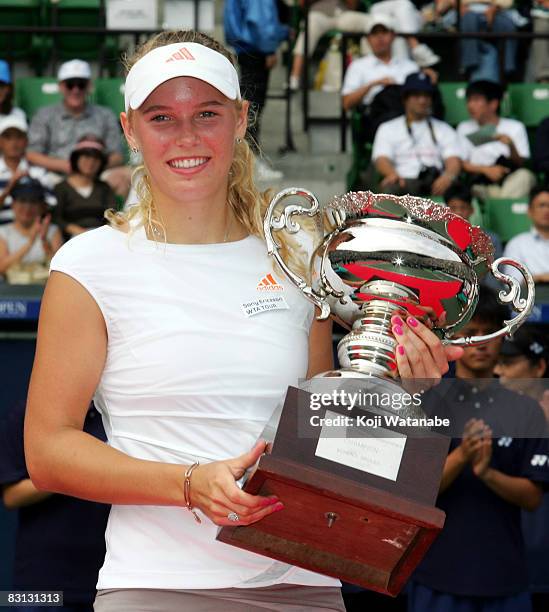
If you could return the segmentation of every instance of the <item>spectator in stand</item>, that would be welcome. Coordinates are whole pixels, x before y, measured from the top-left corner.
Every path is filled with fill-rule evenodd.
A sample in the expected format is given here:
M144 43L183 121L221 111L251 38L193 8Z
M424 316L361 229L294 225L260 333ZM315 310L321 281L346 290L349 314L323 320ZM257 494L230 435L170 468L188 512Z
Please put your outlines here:
M549 362L549 343L546 331L531 324L527 324L520 327L511 338L506 338L500 350L499 359L494 371L501 381L507 388L535 399L542 407L549 422L549 393L545 378Z
M470 189L466 186L460 183L456 183L449 188L444 195L446 205L456 214L469 221L474 211L473 204L473 198ZM501 241L497 234L487 230L484 230L491 240L494 247L494 258L501 257L503 250ZM488 275L488 279L492 279L492 275Z
M243 97L250 102L254 115L248 127L247 137L256 156L255 167L258 179L268 181L281 180L283 173L272 168L261 158L259 137L261 117L266 101L270 72L277 62L276 52L281 42L289 37L289 28L279 22L276 0L262 0L262 2L249 2L242 0L226 0L224 7L224 25L226 42L236 50L241 76L241 88Z
M382 0L373 4L368 14L356 10L360 4L359 0L316 0L311 3L308 16L308 53L312 55L322 35L332 29L337 29L348 32L370 32L374 23L381 17L391 21L392 25L400 34L405 34L413 60L421 67L432 67L441 60L427 45L421 43L412 35L418 32L422 23L421 15L413 3L409 0ZM303 71L304 59L304 33L300 32L294 48L294 56L289 85L292 90L299 89L300 79ZM301 0L302 6L305 1Z
M459 175L461 166L459 141L455 132L448 124L431 117L432 99L434 88L428 76L423 73L415 73L408 76L402 88L402 92L405 114L380 125L376 133L372 153L372 159L381 177L380 189L388 193L422 195L443 195Z
M544 415L537 402L506 389L492 376L502 343L499 338L484 345L465 348L463 356L456 363L456 381L441 391L444 395L436 406L446 405L453 429L462 430L464 435L451 441L449 454L444 467L437 506L446 512L445 525L414 574L408 590L408 612L531 612L524 544L521 532L521 509L532 511L540 506L544 487L549 483L549 469L537 459L549 453ZM470 322L459 333L460 337L489 334L499 330L510 313L497 302L493 292L483 287L477 308Z
M396 56L393 51L393 43L395 39L394 24L391 18L384 15L376 15L371 18L368 39L372 54L354 60L346 71L342 89L342 105L345 110L360 108L363 113L363 122L361 138L371 142L379 125L402 114L403 110L401 94L401 87L407 76L421 69L413 60ZM428 75L434 84L438 79L438 75L434 70L427 68L422 71ZM438 105L439 96L437 89L434 106L434 115L440 116Z
M528 214L532 222L532 227L530 231L519 234L511 239L507 244L504 250L504 256L517 260L526 266L532 275L536 283L549 283L549 189L545 187L535 187L530 194L528 210Z
M60 247L63 241L59 229L54 225L50 225L51 215L45 213L45 191L40 182L27 176L22 176L11 189L14 222L0 226L0 275L4 275L13 266L24 264L45 264L50 260Z
M484 0L480 3L476 0L462 0L461 32L491 32L505 34L515 32L517 28L509 10L513 4L512 0ZM466 38L461 41L461 67L469 81L486 80L496 82L500 81L499 59L497 45L491 41L472 38ZM504 43L504 72L507 77L511 76L516 72L517 40L512 38L507 38Z
M546 117L537 127L534 139L532 159L532 167L535 172L544 174L544 184L549 186L549 117Z
M349 110L360 105L370 106L376 97L385 87L395 84L402 85L408 75L419 71L419 65L410 59L395 57L392 52L392 44L395 38L394 24L391 18L380 15L371 18L368 30L368 40L372 53L351 62L345 74L342 90L342 103L345 110Z
M113 112L105 107L88 103L87 98L91 84L91 68L87 62L75 59L64 63L60 66L58 73L59 88L63 96L62 102L42 108L33 117L29 131L29 141L27 157L31 163L45 168L48 172L53 173L53 179L58 181L71 172L69 156L75 145L83 135L92 133L105 142L108 155L107 168L103 177L118 195L126 197L129 191L131 175L130 169L123 165L120 124Z
M532 325L523 325L509 338L503 342L495 372L504 386L532 398L539 403L549 424L549 394L548 381L549 347L547 331ZM549 565L546 560L549 549L549 494L545 492L541 507L532 513L524 512L522 516L522 525L526 549L526 557L532 598L533 612L547 612L549 608Z
M12 407L0 422L0 486L5 507L11 510L17 510L18 517L13 584L13 589L25 591L63 591L63 606L27 605L12 609L24 612L93 612L98 572L105 555L105 532L110 506L38 490L33 484L27 471L23 443L23 430L25 410L24 401ZM99 414L92 405L85 416L84 431L89 435L104 441L105 435Z
M24 175L39 180L47 189L47 173L43 168L31 165L26 158L27 136L28 126L25 118L15 114L10 114L0 120L0 223L8 222L13 220L13 212L11 208L11 199L10 192L14 184ZM48 203L54 204L56 200L50 200L51 194L46 195Z
M545 38L543 39L534 39L531 44L530 55L530 59L534 81L545 83L549 83L549 39ZM530 14L532 19L533 29L534 33L549 34L549 0L534 0Z
M423 43L420 43L414 35L421 29L424 21L423 17L418 7L418 2L413 2L409 0L375 0L370 8L370 14L373 19L380 15L384 15L392 19L396 32L404 36L408 48L405 55L408 56L408 52L413 60L422 68L427 68L432 67L440 62L440 57L434 53L430 47ZM399 52L394 47L393 52Z
M499 84L488 81L477 81L469 84L466 91L467 109L471 118L460 123L456 128L462 144L464 160L463 169L468 175L468 181L475 195L483 200L491 198L519 198L526 197L536 182L532 172L524 167L530 156L530 151L526 127L518 120L500 117L500 107L503 96L503 89Z
M3 60L0 60L0 121L6 116L13 115L26 122L26 116L23 110L18 107L13 107L13 94L14 94L10 68L7 62Z
M65 238L69 239L88 230L99 227L107 222L104 216L105 210L117 208L115 195L110 186L99 178L107 162L107 158L104 143L92 134L82 136L69 157L71 172L67 178L56 185L54 190L57 200L54 217L55 221L62 231Z

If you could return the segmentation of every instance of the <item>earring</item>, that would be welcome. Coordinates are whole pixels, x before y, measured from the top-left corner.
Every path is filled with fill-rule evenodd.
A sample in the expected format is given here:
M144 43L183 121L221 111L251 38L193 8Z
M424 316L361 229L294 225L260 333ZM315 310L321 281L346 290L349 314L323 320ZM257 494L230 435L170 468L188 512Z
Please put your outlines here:
M131 147L131 152L135 154L137 154L139 151L140 150L136 147Z
M236 139L236 144L241 144L243 142L242 138L238 137Z

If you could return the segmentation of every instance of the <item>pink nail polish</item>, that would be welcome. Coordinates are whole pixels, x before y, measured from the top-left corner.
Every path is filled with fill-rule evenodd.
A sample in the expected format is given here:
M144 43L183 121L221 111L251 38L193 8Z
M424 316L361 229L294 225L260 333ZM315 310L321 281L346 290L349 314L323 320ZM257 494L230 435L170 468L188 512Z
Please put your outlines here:
M271 497L273 498L268 498L264 500L263 499L262 505L266 507L269 506L270 506L278 502L278 498L276 497Z
M283 504L279 502L273 506L273 510L274 512L279 511L284 509L284 505Z
M405 352L404 346L400 345L399 345L397 349L399 354L404 356Z
M391 320L393 324L400 326L402 326L404 325L404 321L398 316L394 316Z
M393 327L393 332L397 335L402 336L403 334L403 328L399 325L397 325Z
M407 319L409 325L415 328L416 327L418 326L418 322L415 318L411 317L409 317L408 320Z

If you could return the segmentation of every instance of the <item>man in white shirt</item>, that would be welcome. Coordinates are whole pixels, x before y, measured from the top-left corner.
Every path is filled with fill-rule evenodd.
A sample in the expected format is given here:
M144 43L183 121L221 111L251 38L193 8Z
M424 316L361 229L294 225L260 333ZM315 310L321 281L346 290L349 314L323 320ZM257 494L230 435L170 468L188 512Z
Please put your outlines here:
M376 132L372 154L372 159L378 172L381 176L380 189L388 193L439 196L444 194L458 176L461 168L460 147L456 132L447 124L431 117L431 107L434 88L428 76L423 73L415 73L407 77L402 89L405 114L390 121L381 124Z
M469 176L470 183L473 187L473 193L481 199L496 198L526 198L535 183L535 177L524 165L530 157L530 151L527 132L524 125L516 120L499 117L500 104L503 96L503 90L499 84L489 81L475 81L468 85L466 93L468 112L471 118L459 124L457 130L463 148L464 170Z
M372 15L368 32L368 40L372 53L366 56L354 60L349 66L345 74L342 90L342 103L345 110L349 110L361 104L368 106L382 89L389 85L402 85L408 75L419 71L419 66L412 60L406 58L392 57L392 46L395 36L393 21L389 16L380 14Z
M532 221L533 226L530 231L519 234L508 242L504 250L504 256L514 259L525 265L533 276L536 283L549 283L549 187L540 186L532 189L529 200L528 214Z
M28 126L25 118L15 114L10 114L0 120L0 150L2 154L0 158L0 224L13 221L14 217L11 207L11 189L21 177L27 175L37 180L48 189L53 186L47 182L47 171L41 167L31 165L26 158L27 138ZM47 191L47 203L51 205L55 204L55 197Z

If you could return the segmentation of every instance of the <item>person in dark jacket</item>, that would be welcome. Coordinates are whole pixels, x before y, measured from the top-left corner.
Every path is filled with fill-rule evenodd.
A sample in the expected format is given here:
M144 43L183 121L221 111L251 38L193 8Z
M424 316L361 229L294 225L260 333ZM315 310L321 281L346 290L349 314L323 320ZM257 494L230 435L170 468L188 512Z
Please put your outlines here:
M256 154L259 155L261 115L265 106L270 74L277 61L276 51L281 42L288 38L290 30L287 26L280 23L277 7L275 0L227 0L225 4L224 19L226 42L235 49L241 74L241 91L243 98L249 101L254 115L248 126L247 138ZM269 167L260 156L256 162L259 178L267 180L276 180L282 178L282 173Z
M105 223L104 214L107 209L116 208L116 200L114 192L110 186L98 178L108 162L104 144L102 140L92 135L87 135L82 137L72 151L70 157L71 173L67 178L56 185L54 189L57 201L54 213L56 223L63 232L65 239L69 239L88 230L101 226Z

